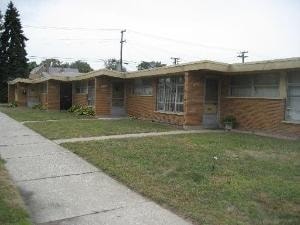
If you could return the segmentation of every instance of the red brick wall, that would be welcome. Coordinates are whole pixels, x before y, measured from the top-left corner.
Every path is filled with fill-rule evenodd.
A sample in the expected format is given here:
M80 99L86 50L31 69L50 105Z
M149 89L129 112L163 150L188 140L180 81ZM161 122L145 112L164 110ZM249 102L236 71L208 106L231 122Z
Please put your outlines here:
M45 106L46 110L48 108L47 93L40 93L40 102L44 108Z
M81 93L73 93L72 105L77 105L75 104L79 105L78 104L83 106L87 106L88 104L88 98L87 94Z
M98 77L96 78L95 89L96 93L95 104L95 111L97 116L110 116L111 114L111 99L112 95L111 80L107 77Z
M156 112L156 90L157 78L153 78L152 85L153 88L153 92L152 96L136 96L131 94L131 88L134 80L126 81L126 104L127 114L130 116L136 117L137 118L151 120L155 121L164 122L177 125L183 125L184 123L184 116L182 115L177 114L167 113Z
M17 83L16 86L17 90L15 91L17 91L17 95L18 99L16 101L19 107L20 106L27 106L27 84L21 83Z
M221 112L221 119L228 115L234 115L237 119L238 125L238 129L246 130L267 132L277 134L287 135L292 136L296 136L300 137L300 124L292 124L281 122L284 121L285 105L285 99L274 99L252 98L226 98L228 91L229 83L229 79L224 78L222 82Z
M51 110L60 110L60 83L59 81L49 80L48 83L48 93L47 97L48 103L48 109Z
M186 72L185 75L185 80L184 91L185 89L184 98L184 106L185 118L184 125L191 126L198 126L202 124L203 113L204 105L204 74L199 74L199 72Z

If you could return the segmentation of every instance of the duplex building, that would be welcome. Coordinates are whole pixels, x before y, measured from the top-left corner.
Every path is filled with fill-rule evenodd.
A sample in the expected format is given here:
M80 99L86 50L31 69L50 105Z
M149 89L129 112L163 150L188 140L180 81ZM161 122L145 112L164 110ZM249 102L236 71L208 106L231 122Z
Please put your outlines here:
M90 106L94 108L97 116L121 116L126 115L138 118L169 123L186 127L218 128L222 126L222 120L225 116L232 115L236 117L239 129L280 134L290 136L300 137L300 58L260 61L241 64L230 64L211 61L202 61L131 72L120 72L108 70L99 70L84 74L60 72L49 74L38 69L32 72L28 79L16 79L9 82L9 102L15 101L21 106L31 106L35 104L41 104L49 110L67 110L71 105L78 104Z

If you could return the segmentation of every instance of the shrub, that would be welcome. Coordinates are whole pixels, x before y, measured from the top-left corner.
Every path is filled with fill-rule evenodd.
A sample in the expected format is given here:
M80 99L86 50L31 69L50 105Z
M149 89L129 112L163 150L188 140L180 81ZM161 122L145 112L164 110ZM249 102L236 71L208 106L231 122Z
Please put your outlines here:
M237 121L235 117L232 115L227 115L229 116L226 116L223 118L223 122L224 126L226 124L231 124L233 128L237 125Z
M93 108L88 106L74 105L68 109L68 112L73 113L75 113L77 115L94 116L95 114L95 112Z
M33 106L32 109L46 110L46 108L41 104L37 104Z
M14 102L10 102L8 105L8 107L12 108L16 108L18 106L17 102L13 101Z

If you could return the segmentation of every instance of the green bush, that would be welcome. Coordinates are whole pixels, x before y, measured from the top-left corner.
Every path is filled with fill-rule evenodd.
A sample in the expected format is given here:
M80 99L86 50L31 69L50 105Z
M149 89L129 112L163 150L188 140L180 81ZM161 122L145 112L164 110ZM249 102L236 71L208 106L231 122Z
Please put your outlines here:
M19 105L17 103L13 101L14 102L10 102L8 105L8 107L13 108L15 108Z
M232 124L232 127L235 127L237 125L237 121L235 117L232 115L227 115L229 116L225 116L223 119L223 124Z
M44 106L41 104L37 104L33 106L32 109L46 110Z
M93 108L88 106L74 105L68 109L68 112L73 113L75 113L77 115L94 116L95 114L95 112Z

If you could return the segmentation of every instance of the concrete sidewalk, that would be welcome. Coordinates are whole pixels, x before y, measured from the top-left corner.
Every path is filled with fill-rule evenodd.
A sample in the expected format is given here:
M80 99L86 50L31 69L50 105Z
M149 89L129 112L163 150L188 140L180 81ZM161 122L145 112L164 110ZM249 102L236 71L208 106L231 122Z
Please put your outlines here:
M48 225L129 225L133 224L137 225L188 225L190 223L127 188L74 154L51 141L43 137L0 112L0 156L7 161L6 166L13 180L20 190L34 223Z
M157 136L173 135L180 134L185 134L204 133L220 132L224 132L225 131L217 130L210 130L207 129L203 130L178 130L163 132L156 132L140 133L130 134L110 135L105 136L87 137L78 138L58 139L52 141L58 144L67 143L81 142L90 141L106 140L113 139L136 138L148 137Z

